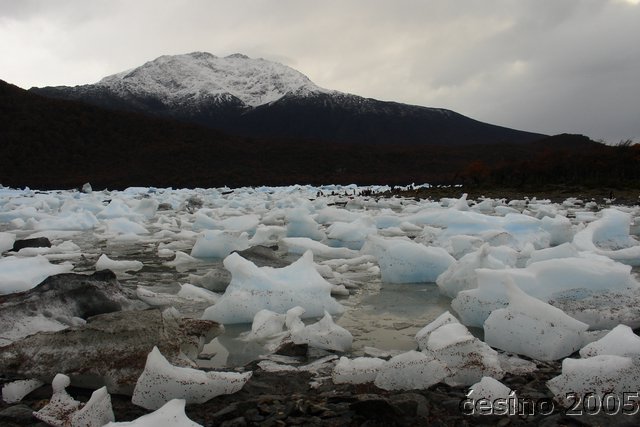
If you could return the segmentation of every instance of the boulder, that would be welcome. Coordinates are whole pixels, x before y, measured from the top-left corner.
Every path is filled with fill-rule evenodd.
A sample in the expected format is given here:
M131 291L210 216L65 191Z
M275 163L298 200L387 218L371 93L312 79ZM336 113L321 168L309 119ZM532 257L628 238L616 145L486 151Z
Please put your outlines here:
M25 292L5 295L0 295L0 343L0 347L34 333L42 331L54 331L83 324L85 319L99 314L127 310L147 308L147 305L138 300L133 292L122 287L112 271L103 271L88 275L69 273L51 276L35 287Z
M17 252L24 248L33 248L44 247L49 248L52 246L50 240L45 237L38 237L36 238L32 238L16 240L13 245L12 251Z
M58 372L63 372L70 377L72 385L92 389L107 386L109 393L131 394L138 378L143 371L148 354L156 345L173 365L189 365L191 361L185 360L185 356L195 359L205 343L217 336L223 329L221 325L212 321L184 318L174 309L168 309L163 312L153 310L114 312L91 317L84 326L70 328L56 332L41 332L6 346L0 354L0 371L9 376L32 378L50 382Z

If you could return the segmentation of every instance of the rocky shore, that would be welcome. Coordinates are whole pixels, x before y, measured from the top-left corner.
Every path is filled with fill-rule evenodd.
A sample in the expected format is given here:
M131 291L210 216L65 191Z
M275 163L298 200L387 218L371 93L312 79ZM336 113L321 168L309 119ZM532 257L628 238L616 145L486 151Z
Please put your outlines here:
M256 361L245 368L255 374L242 390L234 394L217 397L205 403L187 405L186 414L193 421L204 426L236 427L247 426L465 426L473 425L496 426L628 426L640 424L640 415L573 415L553 401L544 382L560 373L560 363L537 363L539 370L527 375L507 375L502 382L518 392L518 397L539 406L529 406L510 416L477 415L465 414L471 410L463 406L467 389L438 384L426 390L391 392L379 389L372 384L358 385L335 385L327 378L317 389L309 386L314 374L305 372L269 372L259 368ZM51 387L46 385L29 394L20 404L11 405L0 403L0 425L9 427L18 426L45 426L32 417L31 412L44 406L51 396ZM133 404L128 396L112 395L112 403L116 421L130 421L150 412ZM69 388L70 395L81 401L88 400L92 390Z

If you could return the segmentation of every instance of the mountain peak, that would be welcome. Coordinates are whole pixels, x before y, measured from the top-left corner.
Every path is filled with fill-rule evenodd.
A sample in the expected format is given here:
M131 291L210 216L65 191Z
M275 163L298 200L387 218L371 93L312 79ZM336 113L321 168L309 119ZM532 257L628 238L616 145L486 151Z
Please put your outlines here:
M288 94L323 93L331 92L316 85L303 74L285 65L263 59L254 59L242 54L237 53L221 58L206 52L194 52L186 54L162 56L139 67L103 78L97 85L122 95L149 96L157 97L166 105L178 105L201 99L224 99L235 98L248 107L254 107L276 101Z

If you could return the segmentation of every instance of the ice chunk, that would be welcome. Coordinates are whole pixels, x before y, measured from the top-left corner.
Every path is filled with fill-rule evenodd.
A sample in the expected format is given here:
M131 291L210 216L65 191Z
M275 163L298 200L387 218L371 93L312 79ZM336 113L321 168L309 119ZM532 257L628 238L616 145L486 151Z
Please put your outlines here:
M149 232L147 229L138 223L130 220L126 218L116 218L114 219L105 220L104 222L106 226L106 232L110 234L122 234L126 235L130 234L139 235L144 234L148 234Z
M15 234L6 232L0 232L0 254L13 248L14 243L16 239L16 238Z
M74 400L66 391L66 387L70 385L70 380L68 376L61 374L57 374L52 381L53 394L48 404L38 411L33 413L34 417L54 427L80 426L93 427L100 427L114 420L114 415L112 410L110 397L105 386L93 392L89 401L84 406L81 402Z
M318 241L325 239L327 235L320 228L318 223L314 220L306 209L300 208L289 210L286 216L287 227L286 228L286 237L304 237Z
M549 304L559 308L569 315L588 324L592 330L612 329L622 323L635 329L640 327L640 288L626 290L601 292L596 291L578 290L555 294L548 300Z
M14 257L13 256L0 258L0 294L6 294L25 291L34 287L50 276L63 273L67 273L73 269L73 265L69 263L55 264L51 264L45 257L38 255L38 256L26 258Z
M557 401L566 407L573 406L581 402L594 411L601 408L602 404L608 409L613 410L632 411L627 413L635 414L640 403L638 395L640 388L640 365L638 358L625 357L614 355L601 355L584 359L577 359L565 358L562 363L562 374L547 381L547 386L553 393Z
M554 259L569 258L576 258L579 256L579 252L573 244L569 243L564 243L560 245L553 247L537 250L532 252L528 261L527 260L527 265L537 262L542 261Z
M116 272L135 271L140 271L143 267L143 263L139 261L133 260L134 261L126 260L113 260L109 258L106 254L102 254L96 263L95 267L96 271L106 270L110 270Z
M103 219L121 219L125 218L134 219L141 219L142 215L134 211L128 206L124 200L117 198L113 198L106 207L103 208L97 215L98 218Z
M511 280L505 284L509 301L509 307L493 311L484 323L485 341L488 345L507 351L523 355L539 360L555 360L568 356L580 348L583 342L583 333L588 329L588 325L570 317L560 310L523 292Z
M367 243L362 251L372 254L377 257L381 269L382 281L390 283L405 283L434 282L455 260L447 251L439 247L428 247L418 243L402 239L385 239L370 235L367 239Z
M259 267L235 253L230 255L223 261L225 268L231 272L232 279L224 294L216 304L206 309L203 315L203 319L214 320L224 324L251 322L257 312L263 309L267 309L283 314L292 307L300 306L304 308L308 317L320 317L326 311L332 314L342 313L345 308L330 296L332 285L322 278L316 270L312 254L309 250L295 262L284 268Z
M173 260L168 261L163 264L169 267L173 267L180 271L187 269L194 264L202 262L202 260L195 258L190 255L178 250L179 251L175 251L174 258Z
M346 383L351 384L373 383L381 368L386 361L384 359L368 357L359 357L354 359L350 359L342 356L334 368L332 375L332 379L335 384L342 384Z
M43 219L37 222L33 226L34 230L79 230L77 231L91 230L99 225L99 221L91 212L85 211L79 211L81 212L68 213L62 216Z
M361 217L350 223L340 222L336 222L330 225L327 230L327 238L334 240L339 241L340 245L357 250L361 249L367 236L377 234L377 228L372 218L368 217Z
M172 399L154 412L140 417L133 421L127 422L111 422L104 427L157 427L161 426L184 427L202 427L201 425L194 422L187 417L185 413L185 399Z
M198 258L223 258L235 251L240 251L250 248L249 241L247 232L232 232L216 230L205 230L199 236L191 252L191 256Z
M381 366L378 374L375 379L374 384L378 387L385 390L423 390L441 381L450 374L449 369L443 364L432 356L416 351L412 350L393 357Z
M587 345L580 350L580 356L584 358L602 355L633 356L640 356L640 338L635 334L631 328L625 325L618 325L600 340L593 342Z
M629 265L636 266L640 266L640 243L630 235L631 216L627 213L614 209L604 209L601 218L588 224L586 228L576 233L573 242L580 250L589 251L606 256L612 259Z
M283 329L285 325L285 315L281 314L265 309L259 311L255 314L250 332L243 336L243 339L250 341L265 341L279 337L283 337L284 333Z
M479 250L468 254L453 263L441 274L437 277L436 282L442 294L454 299L460 291L477 288L477 278L476 269L480 268L497 269L504 269L508 266L491 255L491 248L488 244L484 244Z
M445 312L417 333L416 338L420 349L434 357L442 363L451 371L451 375L444 380L450 385L469 385L480 380L484 376L491 376L495 378L502 378L503 374L498 358L497 352L475 337L453 316L449 312Z
M418 347L422 350L427 348L427 343L430 335L434 331L444 325L454 323L459 323L458 319L456 319L448 310L434 320L419 331L417 333L415 338L418 344Z
M158 409L172 399L184 399L188 403L203 403L218 395L235 393L240 390L252 375L252 373L218 372L213 371L207 372L190 368L178 367L171 365L155 346L147 358L144 371L137 381L132 398L133 403L146 409Z
M180 290L177 295L182 298L199 301L206 301L211 303L215 303L221 296L204 288L195 286L190 284L180 284Z
M329 350L344 352L351 349L353 338L352 334L341 326L335 324L330 314L325 311L324 317L319 321L308 326L300 325L302 322L297 323L291 330L291 339L296 344L307 344L311 347Z
M30 379L28 380L19 380L4 384L2 388L2 398L5 403L11 404L16 403L21 401L23 397L45 384L43 382L35 379Z
M289 237L281 239L281 241L287 248L290 253L298 254L302 254L308 251L312 251L315 256L326 258L354 258L358 256L360 252L346 248L336 248L330 247L324 244L305 237Z
M491 377L483 377L480 381L470 386L466 399L462 403L463 412L467 415L502 415L515 414L517 406L517 397L513 391L499 381Z
M631 266L614 262L604 257L585 253L579 258L551 259L533 263L526 268L494 270L481 268L476 270L478 285L477 289L460 291L452 303L452 307L458 314L465 325L481 327L491 311L505 306L507 299L503 284L508 280L512 280L526 293L546 302L555 294L571 290L583 289L602 292L623 291L638 288L638 283L631 274Z
M111 398L105 386L94 391L89 400L83 407L72 415L71 420L71 427L100 427L115 420L111 402Z

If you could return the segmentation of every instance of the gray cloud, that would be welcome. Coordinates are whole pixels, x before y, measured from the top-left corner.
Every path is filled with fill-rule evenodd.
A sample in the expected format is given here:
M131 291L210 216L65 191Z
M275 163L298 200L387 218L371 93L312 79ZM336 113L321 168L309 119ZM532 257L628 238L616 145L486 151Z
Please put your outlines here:
M220 56L236 52L282 62L304 73L321 86L380 99L449 108L483 121L545 133L573 132L614 141L626 138L640 139L640 85L636 76L640 67L640 7L629 0L557 0L552 2L499 0L402 0L395 2L379 0L326 0L321 2L305 0L173 0L169 1L83 0L54 1L36 0L0 0L0 78L24 87L63 84L71 85L95 82L104 76L136 66L161 55L203 50Z

